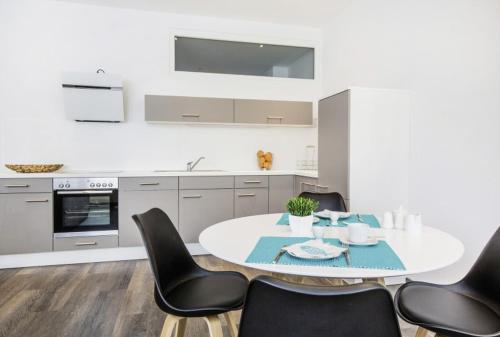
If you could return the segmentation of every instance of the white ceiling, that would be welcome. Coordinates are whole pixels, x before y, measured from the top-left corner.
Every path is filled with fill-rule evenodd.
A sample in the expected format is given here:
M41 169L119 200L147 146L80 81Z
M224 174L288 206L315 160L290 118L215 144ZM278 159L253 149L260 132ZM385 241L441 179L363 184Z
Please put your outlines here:
M164 11L181 14L206 16L277 23L315 27L320 27L330 19L333 12L339 10L348 0L251 0L244 1L238 0L129 0L62 0L64 1L125 8L131 8L147 10Z

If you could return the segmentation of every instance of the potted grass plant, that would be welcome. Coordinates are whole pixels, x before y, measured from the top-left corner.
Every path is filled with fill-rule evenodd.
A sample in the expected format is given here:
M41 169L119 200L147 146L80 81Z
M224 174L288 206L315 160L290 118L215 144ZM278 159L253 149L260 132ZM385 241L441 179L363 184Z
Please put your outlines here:
M319 203L313 199L301 197L294 197L288 201L286 206L289 213L289 222L292 232L299 234L303 234L310 235L312 232L312 227L314 218L312 213L319 207Z

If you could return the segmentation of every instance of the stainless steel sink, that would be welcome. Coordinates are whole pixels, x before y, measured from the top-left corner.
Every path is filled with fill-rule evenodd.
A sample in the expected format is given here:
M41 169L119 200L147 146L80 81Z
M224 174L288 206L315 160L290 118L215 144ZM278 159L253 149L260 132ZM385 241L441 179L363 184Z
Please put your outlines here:
M152 172L157 172L161 173L162 172L177 173L181 173L190 172L186 170L166 170L160 169L162 170L155 170ZM198 172L226 172L223 170L215 170L203 169L199 169L201 170L196 170L190 171L195 173Z

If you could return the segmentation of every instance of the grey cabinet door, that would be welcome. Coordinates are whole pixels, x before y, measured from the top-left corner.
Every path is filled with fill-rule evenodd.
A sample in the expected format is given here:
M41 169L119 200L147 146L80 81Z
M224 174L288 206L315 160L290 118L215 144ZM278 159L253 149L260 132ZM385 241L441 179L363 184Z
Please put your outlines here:
M312 125L312 102L275 101L265 100L250 100L236 99L234 105L235 123L275 124L294 125Z
M143 246L142 239L135 223L132 219L132 215L145 212L152 208L156 207L161 209L168 215L175 226L178 227L178 190L173 190L127 191L119 190L119 247Z
M297 196L301 194L299 193L306 192L317 192L318 179L316 178L306 177L300 176L296 176L295 183L295 195Z
M338 192L345 198L349 197L348 189L349 171L349 91L345 91L340 93L326 98L319 101L318 110L318 166L319 182L320 186L324 186L323 192Z
M199 235L204 229L216 223L233 218L234 214L234 189L218 189L216 190L181 190L179 193L179 231L183 240L187 243L197 243Z
M269 213L281 213L286 211L286 204L288 200L294 196L294 176L269 176Z
M80 237L66 237L62 238L58 237L54 238L54 251L81 250L95 249L108 248L114 248L118 247L118 236L114 235L109 235L107 236L102 236Z
M240 217L263 214L267 214L269 211L268 205L269 203L269 192L267 188L256 188L252 189L236 189L234 198L235 208L235 216L236 218Z
M0 194L0 254L13 254L24 253L47 252L52 250L53 224L53 202L52 193L21 193L17 194Z
M52 192L52 179L48 178L2 178L0 181L0 193L37 193Z
M233 99L195 97L173 96L151 95L145 95L145 117L146 121L157 122L179 122L222 123L232 123L234 119Z

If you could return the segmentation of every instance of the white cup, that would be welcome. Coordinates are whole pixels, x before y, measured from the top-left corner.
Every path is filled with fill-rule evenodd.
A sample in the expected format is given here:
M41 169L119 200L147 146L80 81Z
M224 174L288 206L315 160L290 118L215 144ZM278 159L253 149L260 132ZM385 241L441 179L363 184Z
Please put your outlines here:
M322 226L313 226L312 230L313 232L313 234L316 240L322 241L322 240L324 236L324 232L325 228Z
M339 214L338 212L330 211L330 216L331 224L333 225L337 224L337 222L339 218Z
M394 223L393 216L391 212L385 212L384 215L382 227L387 229L391 229L394 228Z
M348 225L348 229L349 241L350 241L354 243L362 243L367 241L368 239L368 228L369 228L368 224L362 223L351 223Z

